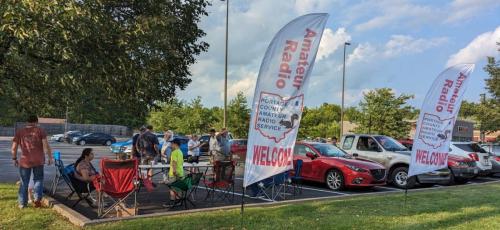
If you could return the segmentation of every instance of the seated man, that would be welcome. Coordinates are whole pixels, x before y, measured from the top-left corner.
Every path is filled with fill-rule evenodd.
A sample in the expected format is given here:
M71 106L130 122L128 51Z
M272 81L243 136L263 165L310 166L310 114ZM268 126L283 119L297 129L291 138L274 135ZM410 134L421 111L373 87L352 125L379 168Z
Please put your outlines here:
M184 178L184 171L183 167L184 161L183 154L180 149L181 142L179 139L175 139L171 141L171 145L172 151L170 158L170 165L168 183L170 184L176 181ZM170 204L167 204L163 206L170 207L174 204L175 204L175 200L179 198L176 192L172 189L170 191Z
M80 191L86 191L87 184L89 184L90 189L89 193L95 189L92 182L98 174L91 162L94 158L94 154L92 148L85 148L82 152L81 156L80 156L75 163L75 169L74 176L80 183L75 184L76 189Z

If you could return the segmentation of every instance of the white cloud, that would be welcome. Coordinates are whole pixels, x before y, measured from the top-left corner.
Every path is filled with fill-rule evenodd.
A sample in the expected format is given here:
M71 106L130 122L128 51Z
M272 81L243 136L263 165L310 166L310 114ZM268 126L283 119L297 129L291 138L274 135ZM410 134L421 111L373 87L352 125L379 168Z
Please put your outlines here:
M343 46L344 42L349 41L351 40L351 36L347 33L345 28L340 28L336 30L338 31L333 32L333 30L329 28L328 28L323 32L323 36L320 43L317 56L318 61L328 57L329 55L333 53L338 49Z
M447 41L447 38L442 37L438 38L426 39L416 39L410 36L406 35L393 35L389 41L385 44L384 55L387 57L392 57L400 55L400 54L419 53L425 50L442 44Z
M475 1L467 0L455 0L450 4L449 11L450 13L444 22L449 23L454 23L469 19L473 17L481 14L489 10L493 10L499 6L500 6L500 1L496 0L473 0ZM498 17L498 11L497 14Z
M498 56L498 47L495 43L500 42L500 26L493 31L491 31L481 34L475 38L465 47L460 50L455 54L451 55L447 62L446 66L450 66L461 63L475 63L481 60L483 60L488 56Z
M369 43L363 43L358 45L346 59L346 65L351 65L356 62L361 62L366 61L372 58L376 53L376 48L372 45Z
M253 98L253 95L255 87L257 77L257 73L249 72L248 73L244 75L243 79L228 82L228 98L232 98L236 96L238 92L243 92L244 95L248 98ZM222 101L224 95L222 91L220 94L220 98Z
M424 5L413 4L407 1L395 0L386 0L384 1L370 1L358 4L359 5L355 9L358 11L366 11L369 13L378 12L375 16L370 19L355 26L356 31L364 31L376 29L394 25L396 24L402 26L412 26L427 23L433 21L439 14L436 8Z
M327 9L336 1L328 0L297 0L294 7L295 11L300 15L312 12L316 12Z

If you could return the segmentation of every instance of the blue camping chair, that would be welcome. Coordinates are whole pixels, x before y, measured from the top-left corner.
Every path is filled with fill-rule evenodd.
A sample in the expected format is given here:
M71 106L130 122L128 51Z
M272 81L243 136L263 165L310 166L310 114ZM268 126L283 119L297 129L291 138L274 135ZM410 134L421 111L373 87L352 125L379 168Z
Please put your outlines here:
M296 195L297 191L301 194L302 194L302 182L303 178L301 175L301 170L303 162L303 161L299 159L299 160L296 161L295 171L294 172L294 176L292 176L290 177L291 181L291 184L293 188L293 194Z
M54 164L56 167L56 174L54 179L52 183L51 192L52 195L55 195L57 188L61 182L64 182L70 190L70 194L66 198L66 200L70 199L76 193L79 199L73 204L73 207L77 205L80 201L84 200L88 203L90 207L94 206L92 203L90 193L92 190L90 184L88 183L84 186L79 186L79 182L73 175L75 171L75 166L76 165L72 164L65 166L60 156L60 151L53 152L54 160Z
M263 197L268 199L274 201L280 198L284 200L286 199L287 184L289 180L289 175L288 171L270 177L265 179L250 186L250 189L254 192L254 196L259 197Z

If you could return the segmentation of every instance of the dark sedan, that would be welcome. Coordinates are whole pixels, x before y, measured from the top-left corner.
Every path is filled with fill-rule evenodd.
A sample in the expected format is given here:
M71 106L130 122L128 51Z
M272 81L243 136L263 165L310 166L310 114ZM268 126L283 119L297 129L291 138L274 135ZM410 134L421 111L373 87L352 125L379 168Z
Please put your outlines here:
M116 140L116 139L110 135L102 133L91 133L81 136L73 138L73 143L76 143L77 145L96 144L104 145L109 146L117 141Z

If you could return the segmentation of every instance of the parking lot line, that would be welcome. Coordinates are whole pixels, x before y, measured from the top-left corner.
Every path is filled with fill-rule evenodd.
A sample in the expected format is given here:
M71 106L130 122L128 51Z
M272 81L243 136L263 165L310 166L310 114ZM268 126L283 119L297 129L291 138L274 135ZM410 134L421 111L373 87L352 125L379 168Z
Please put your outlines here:
M480 180L495 181L499 181L499 179L492 178L488 177L481 177L476 179Z
M397 188L393 187L376 186L373 187L377 188L388 189L394 191L404 191L404 189Z
M245 197L253 199L257 199L270 202L274 202L275 201L266 198L258 197L252 197L248 195L245 194ZM211 190L213 189L208 189L205 187L199 186L197 187L203 189L207 190ZM235 192L234 193L234 194L239 196L243 196L243 194ZM220 192L226 192L226 191L215 189L214 189L215 191Z
M342 195L351 195L349 194L340 192L336 192L332 191L319 189L315 188L309 187L302 185L302 189L310 190L313 191L317 191L322 192L335 194ZM239 178L237 177L234 179L243 180L243 178Z
M304 189L309 190L322 192L335 194L342 195L351 195L349 194L340 192L336 192L327 190L318 189L310 187L304 186L302 184L302 189Z

